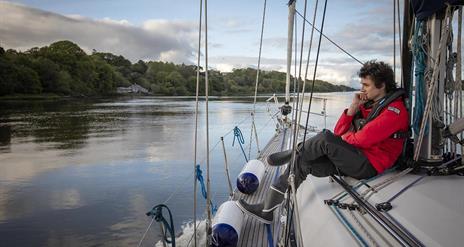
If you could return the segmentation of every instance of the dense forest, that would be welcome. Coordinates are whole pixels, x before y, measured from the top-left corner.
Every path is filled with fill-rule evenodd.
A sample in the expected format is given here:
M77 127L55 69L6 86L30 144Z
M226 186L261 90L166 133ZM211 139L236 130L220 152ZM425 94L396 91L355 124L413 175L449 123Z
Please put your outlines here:
M59 41L47 46L40 48L35 47L24 52L20 52L10 49L6 50L0 47L0 96L20 94L36 95L41 94L48 94L78 96L99 96L116 94L116 87L126 87L135 83L149 90L152 95L194 95L196 84L196 66L155 61L146 62L141 60L133 64L123 56L93 51L92 55L87 55L79 46L69 41ZM236 69L229 73L225 73L215 70L209 70L208 76L210 84L210 95L254 95L254 89L256 70L251 68L245 69ZM262 71L258 92L267 93L284 92L285 84L285 73L274 71ZM315 84L315 92L348 91L354 89L344 86L334 85L327 82L317 80ZM201 94L204 94L204 89L200 88Z

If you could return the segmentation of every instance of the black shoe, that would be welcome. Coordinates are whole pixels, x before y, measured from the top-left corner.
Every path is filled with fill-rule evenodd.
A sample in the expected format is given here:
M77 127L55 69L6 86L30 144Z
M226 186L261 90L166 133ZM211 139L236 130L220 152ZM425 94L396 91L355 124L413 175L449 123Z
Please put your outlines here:
M287 163L291 160L292 150L288 150L284 151L275 153L272 154L267 157L267 163L271 166L279 166L283 165Z
M237 206L245 213L250 216L265 224L272 224L273 218L273 211L264 213L262 210L263 210L263 203L255 204L249 204L242 199L240 199L240 200L236 202Z
M236 203L239 208L245 213L266 224L272 224L273 218L273 212L282 202L284 198L284 193L272 186L267 193L263 203L255 204L249 204L242 199L241 199Z

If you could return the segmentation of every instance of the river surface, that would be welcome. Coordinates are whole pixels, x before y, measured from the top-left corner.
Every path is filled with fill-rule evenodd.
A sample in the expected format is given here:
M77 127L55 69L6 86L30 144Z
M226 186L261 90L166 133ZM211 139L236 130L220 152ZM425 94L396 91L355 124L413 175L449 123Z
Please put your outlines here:
M193 218L193 170L195 119L195 101L189 98L154 97L118 98L94 100L10 101L0 101L0 246L137 246L151 219L144 214L157 204L166 203L173 213L176 232ZM252 99L217 98L209 102L210 155L212 198L214 204L219 205L228 198L228 187L224 169L224 159L220 137L223 136L229 163L232 183L245 162L240 146L237 142L232 146L234 138L233 128L238 125L245 140L244 148L247 155L250 135ZM259 135L259 145L262 149L274 133L276 122L269 116L277 111L277 106L262 100L256 104L255 124ZM316 95L327 99L327 128L332 129L343 108L351 102L352 93L329 93ZM206 177L206 125L205 102L200 102L198 124L198 161ZM158 224L154 224L145 237L142 246L151 246L160 239ZM205 202L199 190L197 215L204 217ZM324 120L320 117L310 117L310 124L323 128ZM321 112L322 100L315 99L311 111ZM257 152L256 141L252 142L251 156L255 157Z

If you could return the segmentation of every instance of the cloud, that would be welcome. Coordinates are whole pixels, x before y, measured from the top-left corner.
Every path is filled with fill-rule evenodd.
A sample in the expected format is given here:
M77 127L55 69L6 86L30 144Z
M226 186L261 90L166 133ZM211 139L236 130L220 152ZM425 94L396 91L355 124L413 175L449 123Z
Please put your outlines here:
M210 57L209 60L213 66L213 68L217 69L223 72L230 72L234 68L246 68L250 67L253 68L257 68L258 57L234 56L223 56L221 57ZM285 59L267 58L261 57L261 63L260 68L264 70L272 70L283 71L286 63Z
M361 65L350 58L345 58L339 57L333 57L321 58L318 64L316 79L324 80L334 84L345 85L357 88L359 88L359 80L357 73ZM225 56L223 57L211 57L210 60L214 68L224 72L229 72L236 68L257 68L257 57ZM267 58L263 57L261 60L261 64L260 69L269 71L273 70L282 72L286 72L286 59ZM314 61L310 60L307 79L312 79L314 71ZM303 78L306 65L306 60L303 61L302 76ZM292 64L291 73L294 74L295 68Z
M247 17L249 18L241 17L223 17L218 20L218 26L217 28L221 29L229 33L237 33L250 32L254 32L255 28L250 24L255 24L253 18Z
M76 43L89 53L93 49L99 51L120 54L133 61L141 60L163 60L177 63L190 61L194 55L196 35L196 26L193 22L183 21L147 20L140 26L133 25L126 20L114 20L107 18L100 20L95 20L75 15L66 16L7 2L0 2L0 33L1 37L0 42L3 47L22 50L26 50L32 47L44 46L59 40L69 40Z

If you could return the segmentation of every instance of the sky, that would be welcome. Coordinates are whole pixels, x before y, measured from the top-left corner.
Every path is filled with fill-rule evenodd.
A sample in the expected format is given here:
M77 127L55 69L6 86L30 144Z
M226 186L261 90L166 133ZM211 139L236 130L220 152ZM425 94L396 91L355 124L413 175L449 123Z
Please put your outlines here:
M5 48L25 51L33 47L42 47L59 40L69 40L77 44L90 54L93 50L121 55L134 62L141 60L157 60L177 63L196 64L198 53L198 38L200 7L200 0L88 0L74 1L52 0L30 0L4 1L0 0L0 46ZM362 62L374 59L381 60L393 64L393 6L391 0L328 0L324 28L324 33ZM235 68L257 67L264 0L210 0L207 7L208 17L208 63L210 68L228 72ZM268 0L266 4L266 16L264 26L261 69L286 72L287 27L288 13L287 0ZM360 64L339 50L325 39L322 39L316 78L333 83L359 87L359 79L357 75ZM319 36L315 31L309 64L308 78L312 78ZM306 25L305 34L302 77L304 77L311 31L311 26ZM296 18L298 58L299 58L302 33L302 18ZM316 27L321 28L324 0L319 0L317 8ZM307 19L312 21L316 0L307 2ZM202 50L202 67L204 64L205 24L203 19ZM304 1L298 1L296 8L302 15L304 11ZM399 59L397 46L397 64Z

